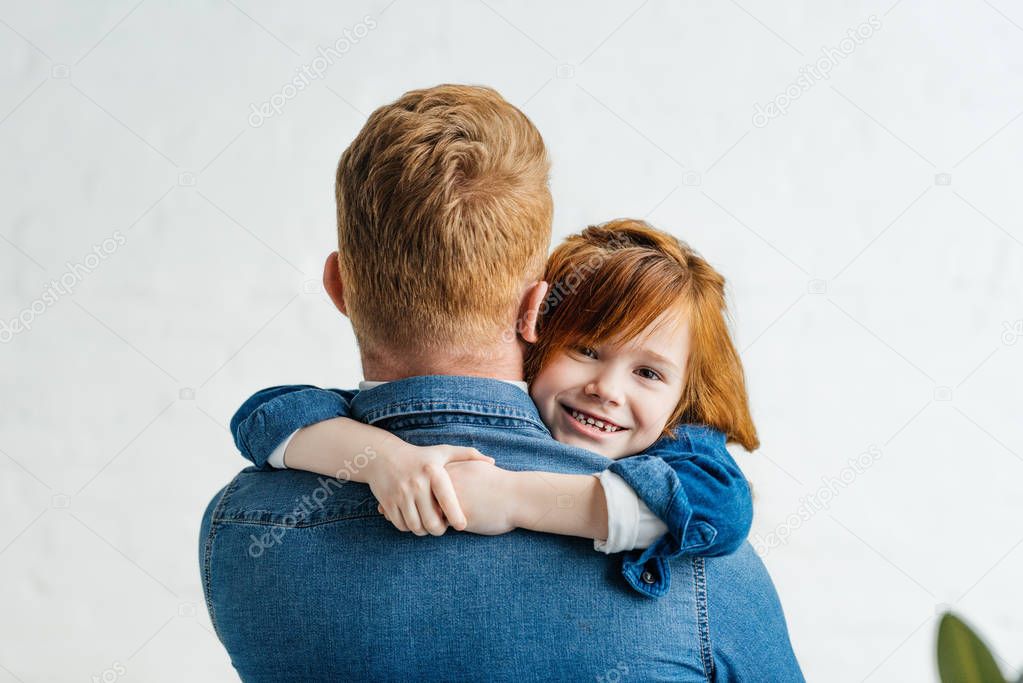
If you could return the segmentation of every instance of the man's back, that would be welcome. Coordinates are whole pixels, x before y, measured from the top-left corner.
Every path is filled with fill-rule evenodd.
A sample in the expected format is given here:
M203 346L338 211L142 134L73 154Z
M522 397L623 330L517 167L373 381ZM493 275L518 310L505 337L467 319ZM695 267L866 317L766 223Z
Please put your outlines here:
M732 556L704 560L683 557L671 562L673 587L666 597L654 601L633 591L620 576L618 558L595 552L589 540L519 530L492 537L449 531L441 537L402 535L377 513L377 502L365 484L339 482L296 471L269 472L252 469L242 472L214 498L204 516L199 550L208 607L219 635L244 681L328 680L690 680L802 680L790 646L782 613L768 575L748 544ZM474 446L506 469L588 473L604 469L606 458L552 441L527 394L498 380L463 377L413 377L359 393L352 401L352 414L420 445L443 443ZM352 445L352 466L358 466L358 445Z

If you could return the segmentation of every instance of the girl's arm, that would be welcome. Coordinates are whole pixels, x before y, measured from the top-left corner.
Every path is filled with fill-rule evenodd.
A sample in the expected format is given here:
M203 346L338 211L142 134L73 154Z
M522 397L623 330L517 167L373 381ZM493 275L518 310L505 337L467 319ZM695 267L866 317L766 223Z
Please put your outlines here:
M595 539L605 539L607 534L607 507L603 490L597 478L591 475L576 475L537 471L512 471L484 463L470 462L457 462L446 466L468 522L465 531L490 535L506 533L516 528Z
M605 540L608 536L608 509L605 492L599 480L591 475L578 475L542 472L516 472L512 482L513 518L517 527L542 532L576 536L597 540Z
M367 484L394 525L401 531L411 531L419 535L444 533L449 522L457 529L465 528L465 519L444 466L448 462L473 459L491 463L493 459L479 453L476 449L443 445L427 447L413 446L386 431L348 418L350 399L358 392L338 389L322 389L307 385L272 387L256 393L242 405L231 420L231 432L240 451L257 466L268 468L267 460L275 449L287 440L283 464L288 467Z
M631 486L639 498L667 525L668 533L653 544L657 556L670 557L684 552L693 555L720 555L734 551L745 539L752 522L752 502L747 482L726 449L724 435L708 428L685 425L676 430L676 438L660 440L643 453L615 461L607 468ZM608 511L604 491L597 477L545 472L513 472L464 462L447 466L469 521L468 530L480 533L502 533L508 526L601 540L608 537Z

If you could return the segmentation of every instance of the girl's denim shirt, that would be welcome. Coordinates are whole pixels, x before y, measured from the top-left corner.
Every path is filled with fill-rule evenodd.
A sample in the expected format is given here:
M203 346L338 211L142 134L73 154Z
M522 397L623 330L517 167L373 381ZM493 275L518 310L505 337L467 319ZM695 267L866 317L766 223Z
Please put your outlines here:
M673 437L663 437L639 454L608 461L608 470L622 478L655 515L666 524L668 531L650 547L622 552L621 571L628 584L642 595L658 599L670 589L669 559L680 555L717 556L735 552L746 538L752 524L752 496L745 477L725 447L725 436L720 432L708 426L683 424L675 429ZM298 429L335 417L350 417L350 402L359 390L324 389L307 385L287 385L261 390L244 402L231 420L230 428L238 448L245 457L259 467L269 469L267 458L280 443Z

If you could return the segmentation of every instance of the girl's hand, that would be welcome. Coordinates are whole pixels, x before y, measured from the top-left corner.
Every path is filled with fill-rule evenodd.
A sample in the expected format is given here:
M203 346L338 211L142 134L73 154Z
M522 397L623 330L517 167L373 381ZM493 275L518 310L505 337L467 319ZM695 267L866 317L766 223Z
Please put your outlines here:
M467 521L445 465L449 463L463 461L479 461L493 465L495 461L474 448L448 445L417 446L403 442L401 446L392 453L374 458L367 473L367 482L379 502L378 511L400 531L410 531L419 536L444 534L449 524L459 531L465 529Z

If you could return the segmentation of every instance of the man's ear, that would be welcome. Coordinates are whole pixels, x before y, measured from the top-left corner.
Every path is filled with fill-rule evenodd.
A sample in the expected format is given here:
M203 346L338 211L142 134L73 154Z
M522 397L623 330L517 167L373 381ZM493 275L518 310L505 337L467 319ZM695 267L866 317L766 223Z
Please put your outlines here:
M517 318L517 331L525 342L534 343L539 339L536 331L539 315L539 310L544 301L549 285L546 281L536 281L525 291Z
M338 252L334 251L328 256L324 266L323 277L323 284L325 290L339 311L346 316L348 315L344 297L344 287L339 271Z

